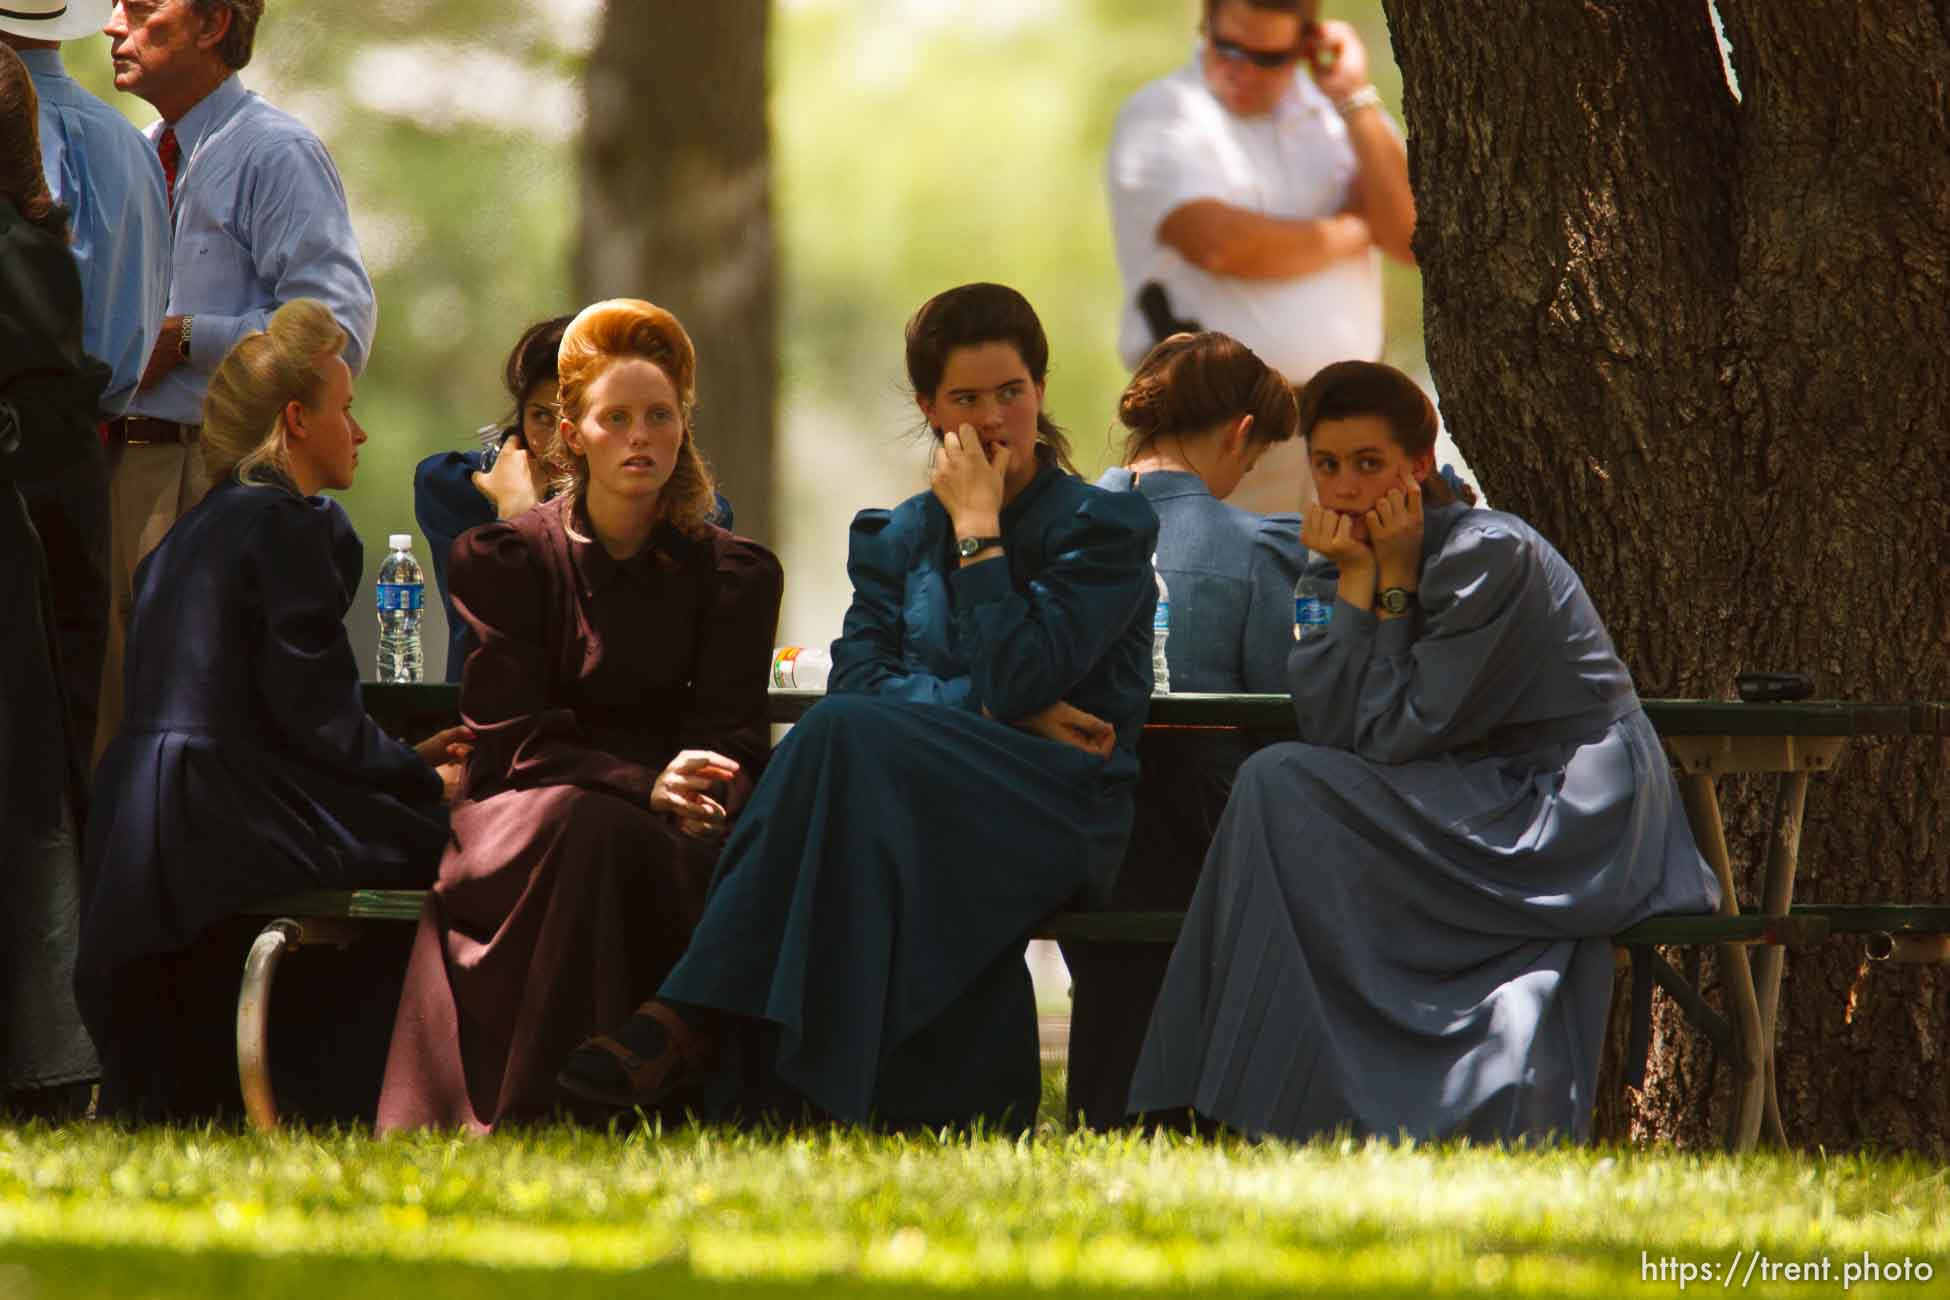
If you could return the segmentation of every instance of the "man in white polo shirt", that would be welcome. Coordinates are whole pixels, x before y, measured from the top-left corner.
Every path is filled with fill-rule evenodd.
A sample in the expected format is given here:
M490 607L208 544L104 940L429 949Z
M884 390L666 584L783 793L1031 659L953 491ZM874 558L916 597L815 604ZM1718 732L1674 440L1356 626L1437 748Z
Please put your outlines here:
M1107 180L1124 295L1119 353L1133 368L1160 336L1186 327L1221 330L1240 339L1297 386L1330 361L1379 358L1383 341L1380 253L1410 264L1415 213L1402 140L1368 80L1366 53L1352 26L1319 19L1320 0L1206 0L1200 43L1190 64L1140 89L1123 107L1113 132ZM1304 446L1297 440L1272 447L1228 501L1249 510L1294 511L1313 498Z

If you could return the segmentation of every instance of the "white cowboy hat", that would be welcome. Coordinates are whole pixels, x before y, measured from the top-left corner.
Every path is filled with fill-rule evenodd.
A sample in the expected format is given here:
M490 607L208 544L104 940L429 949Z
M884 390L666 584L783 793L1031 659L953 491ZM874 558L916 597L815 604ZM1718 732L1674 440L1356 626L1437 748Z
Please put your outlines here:
M60 41L85 37L98 33L108 21L113 0L0 0L0 31L34 39Z

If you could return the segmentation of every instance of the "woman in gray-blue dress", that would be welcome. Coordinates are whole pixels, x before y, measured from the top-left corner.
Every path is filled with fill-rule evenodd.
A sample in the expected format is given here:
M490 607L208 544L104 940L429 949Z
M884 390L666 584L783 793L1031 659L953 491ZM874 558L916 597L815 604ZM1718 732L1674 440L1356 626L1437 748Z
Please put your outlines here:
M1170 688L1176 692L1284 693L1286 659L1292 648L1293 592L1304 559L1298 514L1258 515L1224 503L1268 448L1293 438L1298 422L1292 387L1248 348L1223 333L1176 334L1152 348L1119 400L1119 420L1129 432L1121 466L1104 471L1098 486L1142 495L1160 518L1156 567L1168 589L1171 614L1168 653ZM1238 767L1261 742L1237 731L1147 732L1137 747L1142 771L1133 833L1107 905L1116 911L1182 911L1187 905ZM1122 1120L1133 1071L1170 952L1158 943L1067 941L1062 948L1073 981L1066 1106L1071 1123L1114 1124Z
M1610 935L1652 914L1711 911L1719 892L1694 843L1659 742L1577 574L1533 528L1505 512L1460 509L1431 477L1435 411L1410 379L1387 366L1347 361L1321 371L1299 397L1320 504L1307 512L1301 540L1339 575L1338 597L1327 629L1295 647L1288 668L1300 741L1266 747L1241 766L1154 1013L1128 1103L1134 1111L1185 1110L1250 1134L1299 1139L1330 1132L1482 1140L1588 1136L1611 981Z

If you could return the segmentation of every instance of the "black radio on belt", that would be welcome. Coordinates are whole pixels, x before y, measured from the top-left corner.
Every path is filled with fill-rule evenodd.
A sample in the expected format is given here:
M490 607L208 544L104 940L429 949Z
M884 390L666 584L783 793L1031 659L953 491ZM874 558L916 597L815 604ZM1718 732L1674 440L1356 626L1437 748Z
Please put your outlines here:
M1139 290L1135 298L1135 303L1151 332L1154 345L1177 333L1202 333L1202 326L1195 320L1179 318L1173 313L1167 290L1158 281L1148 281Z

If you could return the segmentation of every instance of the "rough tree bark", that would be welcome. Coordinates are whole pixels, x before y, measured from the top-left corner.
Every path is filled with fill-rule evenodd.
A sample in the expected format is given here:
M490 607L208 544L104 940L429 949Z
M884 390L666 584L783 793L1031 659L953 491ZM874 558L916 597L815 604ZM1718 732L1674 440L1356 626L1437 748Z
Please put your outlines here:
M1403 81L1430 360L1446 422L1495 501L1534 521L1582 573L1644 695L1724 696L1743 669L1808 670L1824 698L1950 698L1950 187L1950 4L1940 0L1719 0L1741 94L1724 77L1707 0L1511 0L1496 5L1385 0ZM1838 941L1788 958L1779 1070L1783 1115L1792 1144L1949 1151L1950 971L1887 966L1858 975L1861 947ZM1799 897L1833 902L1950 899L1950 799L1942 741L1856 744L1837 776L1816 779L1809 796ZM1601 1102L1601 1130L1712 1144L1723 1129L1727 1077L1662 1008L1649 1089L1630 1104ZM1721 788L1744 877L1742 910L1755 906L1766 793L1757 784Z
M774 535L772 470L778 363L778 267L772 215L766 59L770 0L610 0L586 74L587 118L581 157L582 218L575 279L584 302L612 296L643 297L674 312L692 335L698 354L697 439L734 508L738 532L764 540Z

